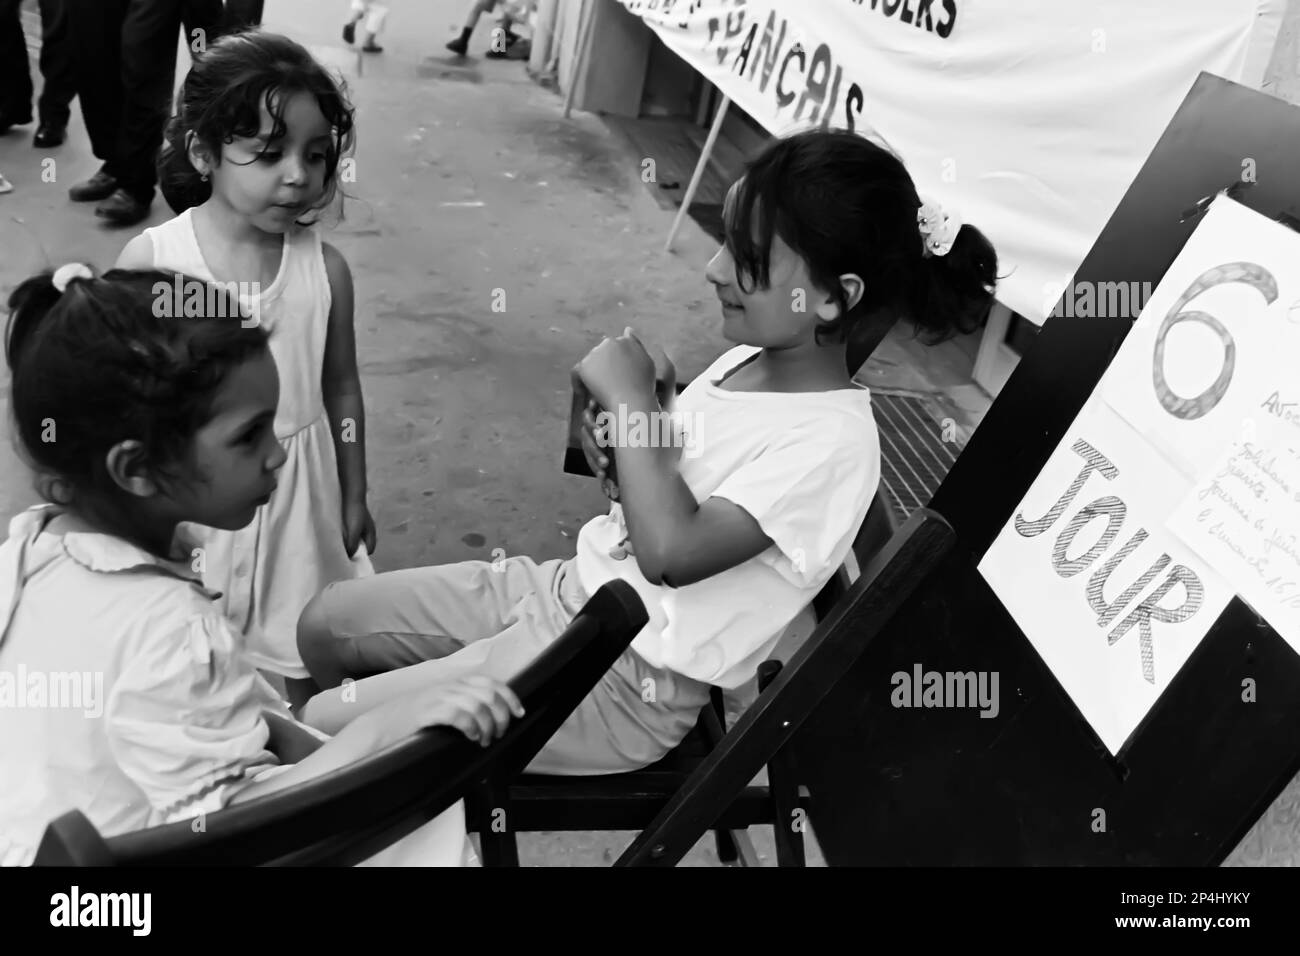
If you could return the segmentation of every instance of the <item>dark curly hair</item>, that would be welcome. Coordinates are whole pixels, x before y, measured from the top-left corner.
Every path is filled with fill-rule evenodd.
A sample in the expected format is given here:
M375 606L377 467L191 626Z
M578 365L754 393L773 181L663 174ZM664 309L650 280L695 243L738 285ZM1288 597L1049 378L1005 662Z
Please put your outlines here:
M145 447L148 465L161 477L180 474L195 432L209 420L217 390L232 368L268 349L266 331L229 317L240 317L239 305L218 286L211 287L216 316L188 316L158 307L161 294L170 297L177 275L153 271L112 270L99 278L74 278L60 294L49 271L24 280L10 295L4 355L11 371L11 411L21 452L37 473L39 493L47 500L64 506L86 498L112 502L120 493L105 467L107 452L120 441L137 440ZM181 283L199 282L181 275Z
M256 137L260 131L262 105L275 121L271 141L284 135L283 112L290 94L305 92L314 97L331 130L331 143L326 152L325 189L314 210L327 208L337 193L337 174L340 160L351 151L354 141L354 114L342 81L336 81L302 45L282 35L251 29L223 36L197 56L178 94L175 112L169 121L158 163L159 186L172 209L178 213L203 203L211 196L211 183L204 181L189 159L187 139L191 133L218 158L222 147L238 137Z
M928 342L935 343L982 326L992 303L997 270L996 251L982 233L968 225L962 225L948 254L941 256L925 256L916 216L922 201L902 161L891 152L848 130L816 130L801 132L772 142L747 167L726 225L726 242L736 264L737 279L743 289L768 286L771 243L776 234L808 264L813 282L840 297L841 317L818 328L818 336L852 341L854 327L863 317L889 309L908 319ZM848 272L861 276L866 284L861 301L849 311L838 277Z

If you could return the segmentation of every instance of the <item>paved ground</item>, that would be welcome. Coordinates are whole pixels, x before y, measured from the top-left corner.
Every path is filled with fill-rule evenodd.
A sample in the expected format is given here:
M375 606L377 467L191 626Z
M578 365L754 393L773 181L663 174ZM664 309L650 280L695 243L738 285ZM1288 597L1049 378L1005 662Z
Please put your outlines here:
M671 219L639 182L640 164L596 117L580 114L564 121L559 97L529 80L522 63L485 60L487 22L473 39L470 60L457 62L441 48L463 15L464 0L392 0L385 54L365 58L363 71L337 35L344 0L267 0L266 26L297 38L347 76L358 112L357 176L340 222L325 232L351 262L357 289L356 325L367 410L371 505L379 523L379 569L488 557L498 548L539 558L572 555L574 533L604 502L593 482L561 474L570 367L600 336L633 325L663 342L686 377L695 375L722 350L716 301L702 274L712 243L688 221L674 256L660 252ZM78 259L107 269L131 234L101 228L90 206L69 203L66 188L96 169L76 107L67 144L47 154L32 149L29 126L0 137L0 168L17 188L0 199L0 295L34 270ZM609 863L627 841L628 834L523 837L524 862L560 865ZM7 515L36 500L6 441L0 449L0 511ZM717 864L711 845L700 846L689 863ZM769 834L755 833L760 850L771 860ZM171 215L159 198L150 225Z

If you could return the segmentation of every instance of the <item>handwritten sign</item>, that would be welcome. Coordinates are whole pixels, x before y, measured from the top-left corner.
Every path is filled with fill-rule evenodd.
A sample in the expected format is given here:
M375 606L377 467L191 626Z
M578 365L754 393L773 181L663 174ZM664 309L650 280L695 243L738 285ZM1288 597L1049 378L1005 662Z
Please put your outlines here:
M1300 391L1295 371L1300 335L1300 235L1221 196L1211 206L1151 297L1093 394L984 558L980 571L1108 748L1118 751L1237 592L1300 651L1300 546L1293 535L1300 534Z
M1110 752L1118 752L1231 599L1234 591L1210 565L1163 526L1173 505L1191 488L1191 483L1094 393L1038 476L1018 508L981 561L979 570Z
M1222 574L1239 594L1300 653L1300 427L1290 427L1279 419L1247 419L1239 436L1174 512L1167 526Z

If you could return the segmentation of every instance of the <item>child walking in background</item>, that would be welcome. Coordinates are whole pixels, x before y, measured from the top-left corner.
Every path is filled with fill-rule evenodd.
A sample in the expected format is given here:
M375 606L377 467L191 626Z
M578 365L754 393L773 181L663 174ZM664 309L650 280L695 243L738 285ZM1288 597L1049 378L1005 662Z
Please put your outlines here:
M193 572L193 546L175 532L186 521L236 533L263 511L291 457L273 430L280 384L264 330L233 319L235 305L175 316L157 314L158 289L171 285L173 273L114 271L97 280L86 266L75 264L26 280L12 294L5 347L17 444L37 473L41 493L50 503L16 515L0 548L0 675L17 676L24 693L41 676L76 681L70 701L48 697L48 706L7 708L0 728L0 865L29 865L49 821L78 808L105 837L191 818L282 789L364 758L429 726L450 725L487 746L523 708L508 687L488 679L440 684L376 710L332 740L295 722L284 702L238 650L240 640ZM453 865L476 862L459 803L367 862L372 864Z
M222 594L222 607L244 636L246 649L256 665L285 678L291 700L299 703L312 688L295 645L295 622L306 603L328 583L373 574L369 556L375 546L375 525L367 506L364 411L355 357L352 277L346 260L311 227L309 217L334 199L339 161L352 142L353 114L342 90L301 45L280 35L258 31L224 37L199 56L181 88L160 166L161 175L198 204L130 241L117 261L120 268L161 270L221 283L240 283L242 307L269 335L282 386L274 430L287 455L276 492L245 527L203 531L204 584Z
M364 19L364 41L361 49L365 52L382 52L383 48L376 43L376 37L383 28L389 10L386 6L366 0L351 0L351 14L342 31L343 40L350 45L356 43L356 25Z
M494 36L486 57L501 59L509 57L513 48L521 41L521 37L511 30L513 24L527 22L533 7L531 0L474 0L474 4L467 17L466 23L458 37L447 43L445 47L460 56L466 56L468 43L481 16L492 12L500 5L504 4L499 19Z
M984 235L923 202L899 158L850 132L812 131L774 142L750 167L726 198L726 241L704 271L720 299L723 337L735 344L664 409L655 387L673 379L631 332L599 344L575 370L594 403L645 437L670 410L684 436L678 443L618 438L612 452L598 448L591 434L601 425L588 415L583 446L595 473L604 479L611 455L617 466L618 502L581 528L574 559L536 562L527 557L405 570L330 586L306 608L299 626L299 650L319 684L332 688L353 677L348 694L323 690L304 707L303 718L320 729L335 730L386 700L453 675L513 676L561 633L591 593L614 578L631 583L647 606L650 622L529 767L534 773L581 774L631 771L655 762L676 746L695 724L711 685L734 689L751 680L786 628L842 563L876 493L880 470L879 444L868 391L852 382L848 346L876 342L901 316L935 340L979 326L991 305L997 257Z

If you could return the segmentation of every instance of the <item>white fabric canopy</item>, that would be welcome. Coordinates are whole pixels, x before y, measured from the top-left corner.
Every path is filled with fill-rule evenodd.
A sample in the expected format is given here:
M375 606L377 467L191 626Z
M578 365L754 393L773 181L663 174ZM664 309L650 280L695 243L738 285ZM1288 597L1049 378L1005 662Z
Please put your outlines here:
M923 197L936 199L990 236L1000 255L1000 301L1041 325L1201 70L1258 88L1262 83L1287 0L747 0L617 0L648 23L663 41L774 135L826 123L880 137L904 158Z

